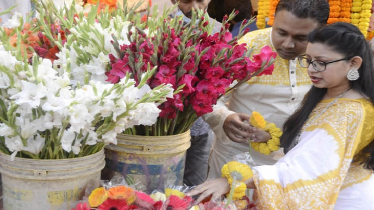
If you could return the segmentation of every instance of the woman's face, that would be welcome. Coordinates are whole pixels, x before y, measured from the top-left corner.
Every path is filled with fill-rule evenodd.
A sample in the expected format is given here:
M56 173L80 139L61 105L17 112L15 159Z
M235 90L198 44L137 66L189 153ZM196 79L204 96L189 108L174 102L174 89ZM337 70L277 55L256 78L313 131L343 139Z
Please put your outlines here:
M321 72L319 72L314 69L311 63L308 68L308 73L314 86L318 88L322 88L335 89L333 88L342 89L348 89L350 86L347 76L348 71L353 68L357 70L359 66L358 67L354 65L352 59L349 59L327 64L325 70ZM345 56L331 49L331 47L325 45L320 43L308 43L305 55L307 59L315 62L319 66L324 66L322 62L328 62L346 58Z

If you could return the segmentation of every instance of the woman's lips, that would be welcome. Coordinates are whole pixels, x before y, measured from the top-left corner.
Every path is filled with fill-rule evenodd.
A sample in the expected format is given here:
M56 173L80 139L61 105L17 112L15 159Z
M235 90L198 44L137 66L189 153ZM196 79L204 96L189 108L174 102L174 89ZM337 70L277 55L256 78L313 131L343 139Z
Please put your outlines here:
M313 83L317 83L321 81L322 79L317 77L311 76L310 77L310 78Z

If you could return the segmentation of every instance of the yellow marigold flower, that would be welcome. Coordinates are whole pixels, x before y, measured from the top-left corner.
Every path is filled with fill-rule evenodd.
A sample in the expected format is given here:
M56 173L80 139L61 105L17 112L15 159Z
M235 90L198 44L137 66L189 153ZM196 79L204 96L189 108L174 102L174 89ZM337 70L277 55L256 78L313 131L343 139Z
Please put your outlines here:
M355 25L356 25L361 21L358 19L351 19L351 23Z
M168 188L167 189L166 187L165 192L166 197L168 197L172 195L178 196L180 198L184 198L185 196L185 194L184 193L179 191L179 190Z
M250 124L255 127L257 128L264 129L266 125L266 122L264 118L260 113L253 111L251 116L250 119Z
M359 7L354 6L351 8L351 12L360 12L361 10L361 6Z
M355 7L361 7L362 3L361 1L354 1L356 2L352 2L352 6Z
M365 4L372 4L372 0L363 0L362 3Z
M361 17L360 13L351 13L351 18L353 19L357 19Z
M100 205L108 198L107 191L102 187L101 187L94 190L93 190L88 199L88 200L90 207L94 208L99 206Z
M249 166L245 164L235 161L230 161L221 168L222 177L228 178L233 178L235 177L237 181L244 181L249 179L252 178L253 174L253 172Z
M362 9L369 10L371 9L372 5L370 4L363 4L362 7Z
M360 15L361 18L365 20L363 20L361 21L368 22L371 20L369 19L371 15L370 11L364 11L366 12L361 12Z
M241 183L237 183L236 188L235 186L234 193L232 199L235 200L239 200L243 198L245 196L246 186L244 182L239 182Z

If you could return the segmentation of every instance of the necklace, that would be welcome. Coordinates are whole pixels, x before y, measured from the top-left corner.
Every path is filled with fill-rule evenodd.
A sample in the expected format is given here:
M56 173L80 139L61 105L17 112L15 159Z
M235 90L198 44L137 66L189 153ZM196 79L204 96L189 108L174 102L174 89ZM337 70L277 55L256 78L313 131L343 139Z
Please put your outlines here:
M319 118L322 114L326 112L328 108L329 108L335 104L337 100L341 98L344 94L348 92L351 88L348 89L339 95L332 101L319 113L309 122L306 125L305 123L305 127L309 127L315 120L315 119ZM301 135L302 131L303 130L300 130L291 148L295 147L299 142L299 139Z

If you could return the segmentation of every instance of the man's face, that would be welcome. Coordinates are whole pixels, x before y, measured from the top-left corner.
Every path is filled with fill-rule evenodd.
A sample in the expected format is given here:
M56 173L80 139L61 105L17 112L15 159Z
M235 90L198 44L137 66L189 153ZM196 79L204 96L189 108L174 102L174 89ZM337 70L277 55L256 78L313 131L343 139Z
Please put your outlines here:
M171 0L174 4L177 2L179 2L179 8L184 14L186 16L189 18L191 18L192 14L192 8L197 9L206 10L210 1L211 0Z
M306 50L307 42L307 35L316 28L318 27L318 23L316 20L309 18L299 18L292 14L293 13L283 10L276 13L274 20L272 32L271 36L274 47L280 57L287 60L294 59L298 56L304 54Z

